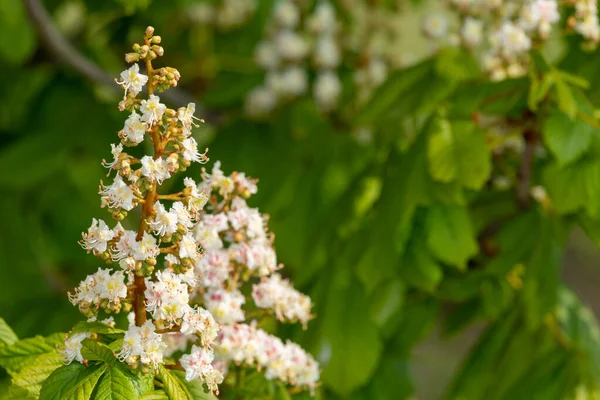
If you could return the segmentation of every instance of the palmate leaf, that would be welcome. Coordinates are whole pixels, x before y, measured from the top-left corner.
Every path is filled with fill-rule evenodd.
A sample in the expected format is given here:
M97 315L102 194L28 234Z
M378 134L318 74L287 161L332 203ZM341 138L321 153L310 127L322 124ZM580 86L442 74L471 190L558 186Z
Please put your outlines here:
M90 399L99 380L109 367L105 364L87 367L83 365L75 362L68 365L63 366L54 371L46 380L43 384L40 393L40 400L86 400Z
M360 286L355 282L345 287L333 289L329 292L330 300L325 311L324 326L324 336L327 344L331 349L332 356L328 363L324 365L322 377L325 385L341 395L347 395L367 382L375 371L381 354L382 343L375 325L370 319L369 312L366 299Z
M34 362L22 369L18 374L14 375L12 380L13 384L25 390L30 395L34 397L38 397L43 383L53 371L64 365L64 362L61 356L58 352L50 352L36 357Z
M115 366L109 366L98 384L94 400L134 400L138 399L138 393L135 388L132 379L131 373L126 373L117 365Z
M429 247L437 259L461 269L465 269L467 261L478 252L478 247L466 208L459 206L446 206L440 205L429 208L426 224L427 228L427 242Z
M573 121L565 114L557 110L545 121L543 128L543 136L546 144L558 162L559 166L564 166L576 160L588 150L595 129L579 119Z
M93 340L89 339L82 340L81 354L83 358L92 361L103 361L107 363L112 363L116 361L115 356L110 348L103 344Z
M46 338L38 336L21 340L14 343L10 346L0 347L0 366L6 369L12 376L25 367L34 363L37 357L49 353L56 352L56 345L63 342L65 334L61 333L56 333Z
M164 386L164 390L169 400L194 400L194 399L182 381L179 377L173 374L166 368L162 365L159 365L158 370L158 376Z
M491 155L484 133L473 123L469 121L456 121L450 122L444 118L438 117L433 121L428 141L427 155L429 172L434 179L443 182L457 181L464 187L477 190L488 180L491 170Z
M8 325L3 318L0 318L0 347L9 346L15 343L18 339L17 335L14 332Z

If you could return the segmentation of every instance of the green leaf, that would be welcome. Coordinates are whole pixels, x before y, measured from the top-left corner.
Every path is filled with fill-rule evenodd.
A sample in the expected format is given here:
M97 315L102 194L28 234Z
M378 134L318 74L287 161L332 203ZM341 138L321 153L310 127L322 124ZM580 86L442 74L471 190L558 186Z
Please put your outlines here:
M85 367L84 365L75 362L61 367L56 370L46 379L41 388L39 400L86 400L91 399L92 394L96 385L101 377L107 370L107 365Z
M462 270L465 270L467 261L478 252L478 247L467 211L464 207L448 205L438 205L430 208L428 212L426 224L428 237L427 242L429 247L435 256L440 260L444 262L457 267Z
M0 36L0 58L9 63L15 65L19 65L23 63L31 56L36 44L35 32L28 19L24 7L24 2L18 1L2 1L0 4L0 24L2 27L2 33Z
M112 351L105 345L96 341L90 339L86 339L82 341L81 355L82 353L83 358L92 361L103 361L107 363L113 363L116 359Z
M194 400L193 398L187 390L184 384L181 379L174 375L167 369L163 365L159 365L158 370L158 376L163 384L165 392L170 400Z
M589 217L596 218L600 215L600 163L595 160L580 160L580 161L561 168L559 165L554 163L547 166L543 172L543 182L548 194L552 201L552 205L559 214L569 214L584 210Z
M12 345L0 348L0 365L4 368L12 375L18 372L25 367L35 362L36 358L44 354L56 351L55 345L59 342L55 339L62 334L57 334L47 338L39 336L18 341Z
M185 372L178 370L174 370L170 373L177 377L192 399L197 400L216 400L217 398L209 393L205 393L205 386L202 381L198 379L188 382L185 378Z
M64 362L61 356L58 352L52 352L38 356L35 360L35 362L25 367L17 374L12 379L13 384L26 390L28 394L38 397L43 383L53 371L62 366Z
M570 119L574 119L577 112L577 104L574 97L573 93L571 89L568 85L563 79L561 75L553 71L553 75L555 79L555 86L558 105L560 110L566 114Z
M429 172L434 179L443 182L458 181L462 186L472 189L480 189L489 177L491 170L491 160L490 151L487 145L484 133L477 128L474 123L466 121L456 121L451 124L448 120L441 118L436 118L432 125L432 130L429 137L427 151Z
M592 127L578 119L574 121L570 119L567 115L559 111L555 111L545 122L543 126L543 136L546 144L558 162L560 166L569 164L576 160L589 148L594 131Z
M322 318L324 322L324 346L330 349L332 355L330 361L323 366L323 372L322 376L324 384L340 395L345 396L366 383L374 372L378 363L382 348L382 344L375 324L370 320L367 305L367 301L360 286L356 282L344 288L331 289L329 300Z
M134 400L138 399L138 394L132 382L132 377L128 376L117 366L109 366L99 382L94 400Z
M169 398L166 393L162 390L156 390L149 393L147 393L139 397L139 400L169 400Z
M103 334L119 334L124 333L124 330L116 328L111 327L103 323L99 322L88 322L82 321L77 323L74 327L69 333L72 334L83 332L91 332Z
M3 318L0 318L0 347L9 346L15 343L18 339L17 335L14 332L8 325Z

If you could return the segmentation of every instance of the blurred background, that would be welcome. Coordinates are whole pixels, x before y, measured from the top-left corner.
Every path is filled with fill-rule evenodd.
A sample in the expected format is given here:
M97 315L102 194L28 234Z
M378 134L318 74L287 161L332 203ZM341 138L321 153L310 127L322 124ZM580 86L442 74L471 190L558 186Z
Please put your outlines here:
M335 399L442 399L450 384L469 378L473 400L495 389L489 378L495 374L501 388L509 387L528 373L538 347L546 346L544 333L519 334L526 329L508 315L517 286L503 276L481 281L472 262L474 238L449 229L446 258L428 250L423 238L446 214L475 219L488 212L466 188L431 183L422 158L406 149L420 146L417 134L424 120L473 68L467 56L440 52L441 44L422 35L422 20L429 15L447 12L442 1L339 0L329 3L306 0L172 0L4 0L0 2L0 264L0 313L21 337L69 330L81 317L65 296L81 279L98 268L97 259L86 254L77 243L92 217L106 218L96 191L105 172L100 162L109 152L126 117L116 109L122 90L111 81L126 67L123 56L151 24L162 37L165 54L157 63L177 68L181 72L180 88L164 98L173 107L197 101L197 114L208 122L194 132L200 146L209 147L210 161L221 160L225 172L239 170L259 179L259 193L249 202L269 215L279 259L297 287L313 297L316 317L305 330L285 325L279 333L297 341L314 354L323 365L321 397ZM578 228L562 240L557 273L583 304L600 313L598 247ZM600 66L598 52L584 53L572 42L557 40L548 45L555 60L571 53L566 63L592 83L591 94L599 93L593 76ZM491 351L484 344L501 329L519 345L497 344ZM577 302L576 311L595 330L595 319ZM535 242L538 221L530 223L522 234ZM572 306L572 293L557 283L554 289ZM510 191L491 191L492 198L511 198ZM283 56L287 65L276 74L267 72L278 66ZM440 21L429 21L429 30L442 29ZM567 370L571 364L563 360L556 364ZM200 170L192 168L189 175L199 177ZM436 206L437 217L426 218ZM557 373L543 379L558 379Z

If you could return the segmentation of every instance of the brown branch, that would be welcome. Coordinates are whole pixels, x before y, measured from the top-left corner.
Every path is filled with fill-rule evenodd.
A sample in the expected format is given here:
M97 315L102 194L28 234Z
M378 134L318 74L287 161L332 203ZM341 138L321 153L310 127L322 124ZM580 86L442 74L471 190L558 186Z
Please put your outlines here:
M61 33L53 22L51 17L39 0L23 0L31 21L36 28L39 36L49 54L53 56L59 62L71 68L79 73L89 80L102 85L116 92L122 93L121 88L115 84L114 78L118 75L109 73L104 70L82 55ZM173 105L178 106L184 106L191 102L194 102L194 96L184 90L176 88L173 88L161 94L161 98L163 98ZM218 114L197 104L196 111L208 121L214 124L218 122L219 118Z
M537 135L535 131L531 129L526 129L523 134L525 142L525 146L520 167L517 176L516 198L520 208L526 208L529 204L531 200L530 188L531 184L531 178L533 163L535 152L535 147L537 139Z

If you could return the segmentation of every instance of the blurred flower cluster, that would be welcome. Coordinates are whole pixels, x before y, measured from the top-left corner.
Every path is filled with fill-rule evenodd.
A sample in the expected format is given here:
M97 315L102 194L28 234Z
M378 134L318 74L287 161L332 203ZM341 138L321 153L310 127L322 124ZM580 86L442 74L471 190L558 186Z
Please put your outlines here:
M595 48L600 41L600 27L597 2L592 0L571 0L559 3L555 0L531 0L508 2L493 0L477 2L461 0L451 0L449 4L449 13L431 13L425 17L422 28L425 35L441 44L456 46L461 45L466 48L480 53L482 66L492 79L497 81L526 75L530 50L539 48L555 34L580 34L584 40L583 46L589 49Z

